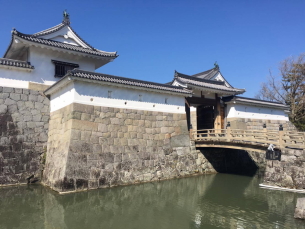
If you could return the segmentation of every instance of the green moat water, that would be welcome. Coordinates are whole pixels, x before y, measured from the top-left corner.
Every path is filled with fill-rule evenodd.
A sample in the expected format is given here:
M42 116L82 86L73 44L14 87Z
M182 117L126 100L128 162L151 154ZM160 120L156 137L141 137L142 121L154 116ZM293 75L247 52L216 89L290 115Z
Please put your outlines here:
M64 229L68 228L75 229L95 228L112 229L153 229L224 228L305 228L305 221L293 219L293 215L297 197L301 197L305 195L262 189L258 187L260 181L258 177L252 177L224 174L208 175L128 186L94 190L86 192L60 195L42 186L36 185L4 188L0 188L0 229L7 229L19 228L26 229Z

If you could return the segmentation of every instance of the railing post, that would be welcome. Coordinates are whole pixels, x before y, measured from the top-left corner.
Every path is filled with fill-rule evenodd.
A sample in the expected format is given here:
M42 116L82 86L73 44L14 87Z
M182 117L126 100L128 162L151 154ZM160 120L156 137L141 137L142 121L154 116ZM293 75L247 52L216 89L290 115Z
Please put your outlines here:
M268 139L267 128L266 123L265 122L263 125L263 133L266 141L270 140Z
M281 123L279 126L279 146L282 150L284 147L283 134L284 134L283 131L283 127Z
M227 131L226 131L227 133L226 136L227 134L226 138L227 136L227 141L230 142L232 137L231 135L231 131L230 122L227 122L227 127L226 125L227 129Z

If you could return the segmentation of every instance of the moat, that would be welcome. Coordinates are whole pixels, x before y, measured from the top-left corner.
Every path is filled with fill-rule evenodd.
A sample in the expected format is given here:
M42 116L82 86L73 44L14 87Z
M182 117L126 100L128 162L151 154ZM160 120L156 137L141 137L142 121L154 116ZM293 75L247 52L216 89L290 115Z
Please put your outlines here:
M60 195L41 185L36 185L0 188L0 229L6 229L21 228L25 229L30 228L58 228L62 229L71 228L76 229L90 228L125 229L144 228L153 229L158 228L162 229L213 228L305 228L305 221L293 219L293 214L297 198L305 195L300 194L269 190L259 188L260 179L257 175L253 177L224 174L214 174L135 185L95 190L84 192Z

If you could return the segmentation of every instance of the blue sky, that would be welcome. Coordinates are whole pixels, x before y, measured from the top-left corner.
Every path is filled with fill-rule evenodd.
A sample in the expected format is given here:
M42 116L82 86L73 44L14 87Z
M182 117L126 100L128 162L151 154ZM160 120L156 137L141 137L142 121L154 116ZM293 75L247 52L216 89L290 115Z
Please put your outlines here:
M15 0L15 1L0 0L0 51L2 56L10 42L12 27L21 32L31 34L59 24L62 19L62 12L66 8L71 18L71 26L83 39L96 48L107 51L118 51L119 57L113 62L97 70L98 72L163 83L171 81L175 70L187 74L193 74L213 68L215 60L219 64L221 72L234 87L247 89L244 96L253 97L259 90L261 82L265 81L270 69L276 74L280 61L290 56L296 56L305 51L305 0L295 0L286 1L276 0L247 0L157 0L145 1L141 0L81 1L56 0L48 1Z

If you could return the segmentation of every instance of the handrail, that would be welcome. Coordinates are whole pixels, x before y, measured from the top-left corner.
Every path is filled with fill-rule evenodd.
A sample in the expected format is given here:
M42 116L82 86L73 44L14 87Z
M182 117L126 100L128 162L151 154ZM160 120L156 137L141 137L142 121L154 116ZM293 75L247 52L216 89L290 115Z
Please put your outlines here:
M305 132L287 131L279 131L263 129L264 130L252 130L234 129L228 128L226 129L210 129L192 130L190 133L193 140L200 142L211 142L209 141L218 142L238 142L244 144L250 144L259 146L272 144L281 149L288 147L298 149L305 149Z

